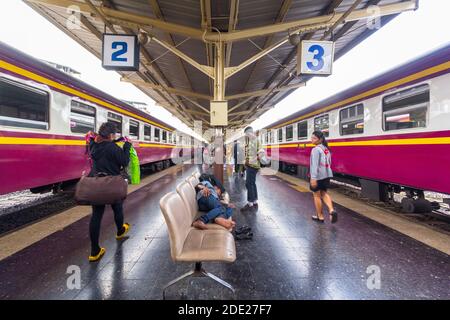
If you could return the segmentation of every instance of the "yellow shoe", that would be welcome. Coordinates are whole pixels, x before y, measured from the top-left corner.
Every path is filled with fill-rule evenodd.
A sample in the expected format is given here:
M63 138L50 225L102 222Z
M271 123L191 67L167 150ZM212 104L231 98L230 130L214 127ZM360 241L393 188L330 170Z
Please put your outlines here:
M106 249L105 248L101 248L99 252L96 256L89 256L89 262L95 262L101 259L105 253L106 251Z
M116 235L116 239L119 240L123 238L128 232L130 228L130 225L128 223L124 223L123 225L124 229L125 229L123 233L119 235Z

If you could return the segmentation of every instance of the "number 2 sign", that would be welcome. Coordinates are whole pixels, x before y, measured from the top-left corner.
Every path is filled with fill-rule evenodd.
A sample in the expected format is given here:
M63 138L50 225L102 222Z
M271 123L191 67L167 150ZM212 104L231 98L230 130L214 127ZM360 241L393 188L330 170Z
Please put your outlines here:
M112 70L137 71L139 70L139 45L137 37L138 36L131 35L103 34L102 65L105 69Z
M307 40L301 42L301 59L300 61L301 65L300 72L303 74L330 75L332 72L332 66L334 58L334 42L330 41L305 41Z

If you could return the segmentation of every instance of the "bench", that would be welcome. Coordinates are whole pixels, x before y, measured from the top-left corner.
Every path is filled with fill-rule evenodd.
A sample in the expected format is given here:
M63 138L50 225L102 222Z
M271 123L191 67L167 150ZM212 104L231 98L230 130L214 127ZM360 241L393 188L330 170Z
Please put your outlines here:
M192 227L193 216L192 212L179 193L171 192L161 198L160 203L160 207L167 225L168 229L170 244L171 257L174 262L194 262L194 269L168 283L163 290L163 300L166 296L165 292L168 288L185 278L192 276L195 277L208 277L235 293L234 288L228 283L203 269L202 262L225 262L230 263L236 261L236 250L234 238L230 232L223 228L212 228L205 230L200 230ZM189 188L193 188L188 182L184 182L176 188L187 192L186 184ZM194 207L192 202L189 206Z

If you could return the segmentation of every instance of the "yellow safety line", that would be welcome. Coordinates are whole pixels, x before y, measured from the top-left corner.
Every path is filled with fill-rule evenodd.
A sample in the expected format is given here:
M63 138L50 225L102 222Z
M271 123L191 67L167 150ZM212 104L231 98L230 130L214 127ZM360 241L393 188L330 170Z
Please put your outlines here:
M164 126L133 113L118 107L114 105L77 90L61 84L49 79L24 69L11 64L3 60L0 60L0 68L2 68L36 81L61 90L68 93L72 94L84 99L103 106L114 110L118 112L135 118L154 125L161 128L171 132L175 131Z
M296 190L296 191L304 193L311 192L311 191L303 187L298 185L294 185L290 183L285 180L283 181L287 182L288 186Z
M282 123L268 129L276 129L295 122L308 118L326 111L340 107L369 96L380 93L395 87L402 85L438 72L443 71L450 68L450 61L441 64L400 79L381 86L352 97L342 100L320 109L288 121Z

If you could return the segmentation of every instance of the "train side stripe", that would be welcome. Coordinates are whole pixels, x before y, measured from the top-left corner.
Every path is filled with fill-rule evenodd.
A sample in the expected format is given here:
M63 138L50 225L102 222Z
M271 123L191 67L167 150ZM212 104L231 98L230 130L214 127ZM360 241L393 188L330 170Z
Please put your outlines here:
M57 145L65 145L78 146L82 146L86 145L85 140L74 140L43 138L30 138L8 137L0 137L0 145Z
M85 146L86 144L85 140L52 139L53 138L34 138L12 137L0 137L0 145L55 145L78 146ZM178 147L174 145L153 144L143 143L139 143L139 147L148 148L148 147L155 148L175 148ZM180 148L192 148L189 146L178 146Z
M411 82L428 76L443 71L450 69L450 61L441 64L424 70L408 76L386 84L370 90L349 98L342 100L320 109L309 113L291 120L289 120L278 125L273 127L269 127L268 129L277 129L286 125L294 123L301 120L306 119L319 114L323 112L330 111L337 108L362 100L365 98L381 94L386 91L401 85L407 84Z
M149 123L166 130L171 132L175 131L155 122L118 107L114 105L77 90L61 84L22 68L18 67L3 60L0 60L0 68L2 68L36 81L58 89L97 104L113 110L118 112L140 120L144 122Z
M402 139L393 139L375 140L357 141L335 142L330 142L328 143L330 147L361 146L378 146L401 145L437 145L450 144L450 137L438 137L434 138L424 138ZM266 145L265 148L277 148L308 147L314 147L314 145L310 143L298 143L296 144L272 145Z

